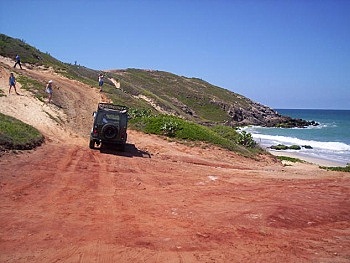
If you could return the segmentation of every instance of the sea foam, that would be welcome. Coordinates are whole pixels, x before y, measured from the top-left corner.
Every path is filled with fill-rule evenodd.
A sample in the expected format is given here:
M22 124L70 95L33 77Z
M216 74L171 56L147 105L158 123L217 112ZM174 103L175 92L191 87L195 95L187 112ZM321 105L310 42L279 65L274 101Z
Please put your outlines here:
M350 151L350 145L340 142L325 142L310 140L305 140L292 137L283 136L275 135L253 134L252 133L253 138L258 142L260 141L261 142L265 145L271 143L271 145L279 144L292 145L308 145L316 149L321 149L335 151Z

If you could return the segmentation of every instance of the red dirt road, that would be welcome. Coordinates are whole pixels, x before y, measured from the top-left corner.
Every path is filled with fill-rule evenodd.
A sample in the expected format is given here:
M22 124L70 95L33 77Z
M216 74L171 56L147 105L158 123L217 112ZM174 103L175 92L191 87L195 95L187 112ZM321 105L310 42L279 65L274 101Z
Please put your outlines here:
M50 143L32 152L1 158L0 169L1 193L0 262L350 262L350 219L349 176L343 173L326 172L309 165L285 167L268 159L259 162L237 156L231 153L217 149L190 148L173 142L168 142L152 136L131 132L131 141L125 153L87 149L88 142L74 145Z
M47 72L25 69L21 73L43 81L52 79L61 86L54 94L54 101L61 105L65 117L58 126L43 117L62 111L53 105L43 105L19 88L21 96L11 95L0 99L0 110L5 113L20 118L41 130L46 135L46 144L33 151L0 155L0 262L191 262L350 262L350 173L332 172L319 169L316 165L299 163L283 165L270 156L262 156L257 160L248 159L227 151L212 147L188 146L130 130L125 154L110 150L89 150L87 133L91 124L91 112L96 106L99 96L95 89ZM12 61L5 61L0 69L3 74L8 74Z

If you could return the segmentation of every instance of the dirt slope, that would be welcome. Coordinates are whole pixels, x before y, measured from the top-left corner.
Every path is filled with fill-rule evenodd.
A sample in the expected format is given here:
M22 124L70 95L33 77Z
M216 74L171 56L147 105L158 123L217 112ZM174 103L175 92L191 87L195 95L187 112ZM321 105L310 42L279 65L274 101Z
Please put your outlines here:
M345 173L324 171L312 164L297 164L282 166L267 155L258 160L247 159L214 147L190 147L153 136L130 131L126 153L121 153L109 150L89 150L88 145L88 135L91 123L91 113L102 98L96 89L62 77L52 72L38 69L26 69L20 72L42 81L53 79L60 89L54 91L54 105L47 105L36 100L28 93L19 88L20 96L14 94L0 98L0 111L18 118L36 127L44 133L47 139L46 144L33 151L1 156L0 164L0 262L350 262L350 176ZM0 87L7 93L7 81L12 61L0 57ZM61 124L55 123L49 115L61 118Z

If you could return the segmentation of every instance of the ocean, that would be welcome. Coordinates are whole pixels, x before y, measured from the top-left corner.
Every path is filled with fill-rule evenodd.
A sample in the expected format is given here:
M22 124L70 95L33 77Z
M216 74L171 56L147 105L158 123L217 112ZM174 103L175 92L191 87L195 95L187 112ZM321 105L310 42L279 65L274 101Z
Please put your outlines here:
M303 148L300 150L287 150L287 152L297 153L302 158L303 156L313 158L320 159L334 163L340 166L346 166L350 161L350 110L323 110L301 109L276 109L276 111L282 115L289 116L293 118L300 118L305 120L318 122L321 125L304 128L294 128L290 129L282 128L271 128L252 126L243 129L252 134L255 141L260 144L263 148L267 148L273 145L282 144L289 146L294 145L302 146L307 145L312 147L312 149Z

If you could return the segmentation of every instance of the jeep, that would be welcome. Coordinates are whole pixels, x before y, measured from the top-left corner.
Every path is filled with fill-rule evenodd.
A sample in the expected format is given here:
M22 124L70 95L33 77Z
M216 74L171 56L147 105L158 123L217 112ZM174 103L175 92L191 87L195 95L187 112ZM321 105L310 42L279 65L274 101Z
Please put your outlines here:
M97 146L108 145L113 146L117 146L123 151L125 150L125 146L127 139L127 129L128 115L127 113L128 109L126 106L118 105L107 103L99 103L97 110L93 114L94 118L92 130L91 129L89 148L94 149L96 144Z

